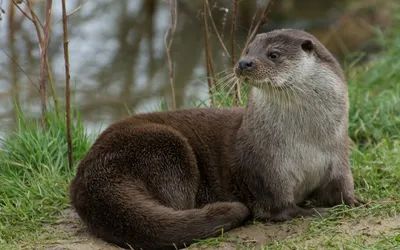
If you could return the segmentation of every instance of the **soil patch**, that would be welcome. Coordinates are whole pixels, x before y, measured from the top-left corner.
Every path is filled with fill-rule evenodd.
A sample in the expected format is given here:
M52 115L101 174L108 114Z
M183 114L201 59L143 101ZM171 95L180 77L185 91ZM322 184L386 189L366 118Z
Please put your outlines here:
M222 237L204 240L191 246L187 249L215 249L224 250L249 248L253 248L257 249L263 245L268 244L274 241L279 241L292 238L306 234L311 220L299 220L278 224L270 224L256 223L238 228L225 233ZM57 225L46 226L46 230L52 235L59 235L58 239L38 246L31 246L35 249L58 250L116 250L121 248L108 244L100 239L95 238L88 234L86 229L80 221L76 213L69 209L64 211ZM372 240L377 236L387 233L394 232L400 232L400 216L395 217L383 218L369 217L361 219L348 220L341 222L333 228L335 237L354 237L362 235ZM320 236L310 237L304 241L304 245L312 245L317 242L324 241L324 235Z

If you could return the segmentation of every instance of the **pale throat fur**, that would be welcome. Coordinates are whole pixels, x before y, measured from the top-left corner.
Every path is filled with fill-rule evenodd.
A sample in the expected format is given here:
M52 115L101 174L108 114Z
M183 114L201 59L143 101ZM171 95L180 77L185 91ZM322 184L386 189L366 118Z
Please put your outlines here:
M302 54L296 63L282 71L277 71L275 75L269 75L267 70L263 71L264 79L246 79L246 83L255 86L250 89L249 103L244 116L243 125L255 146L256 150L263 151L257 154L264 158L263 162L272 161L272 165L279 166L276 173L292 184L294 200L299 201L304 200L313 189L320 185L332 163L338 161L337 149L343 147L343 138L347 136L348 116L348 96L346 84L341 76L336 74L313 53L309 54L303 51L298 51ZM263 63L256 58L257 63Z

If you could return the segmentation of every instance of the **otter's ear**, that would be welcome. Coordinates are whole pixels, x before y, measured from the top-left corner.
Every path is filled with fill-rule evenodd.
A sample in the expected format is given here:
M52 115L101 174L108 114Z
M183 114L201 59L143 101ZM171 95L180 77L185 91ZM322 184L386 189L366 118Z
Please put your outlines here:
M302 49L306 52L310 52L314 49L314 45L312 41L308 39L307 39L303 41L301 45Z

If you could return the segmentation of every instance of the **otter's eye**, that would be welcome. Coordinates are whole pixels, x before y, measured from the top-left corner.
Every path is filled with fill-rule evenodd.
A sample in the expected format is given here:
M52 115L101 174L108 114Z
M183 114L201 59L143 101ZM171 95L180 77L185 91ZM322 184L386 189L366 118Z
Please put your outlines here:
M271 59L277 59L279 57L279 53L275 52L270 52L269 54L268 52L268 57Z
M246 56L249 52L249 48L247 48L245 52Z

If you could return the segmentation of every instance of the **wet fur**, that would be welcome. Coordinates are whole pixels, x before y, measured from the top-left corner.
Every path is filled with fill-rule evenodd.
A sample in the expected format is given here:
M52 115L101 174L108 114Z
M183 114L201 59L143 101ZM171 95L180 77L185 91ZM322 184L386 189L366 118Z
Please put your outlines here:
M241 225L250 216L267 220L282 221L297 217L314 215L323 211L303 208L299 206L305 199L313 198L322 206L331 206L339 204L356 205L362 203L354 195L353 181L349 166L347 134L348 110L347 88L339 64L317 40L307 33L294 30L282 30L259 35L251 45L247 54L243 59L256 62L251 70L236 72L238 78L246 78L249 84L253 85L247 108L221 109L192 109L136 115L114 123L101 134L79 165L76 176L70 186L70 202L93 234L121 247L139 249L167 249L191 244L196 239L216 236L222 232ZM284 56L279 63L270 61L264 54L274 46L278 46ZM304 42L312 42L304 47Z

